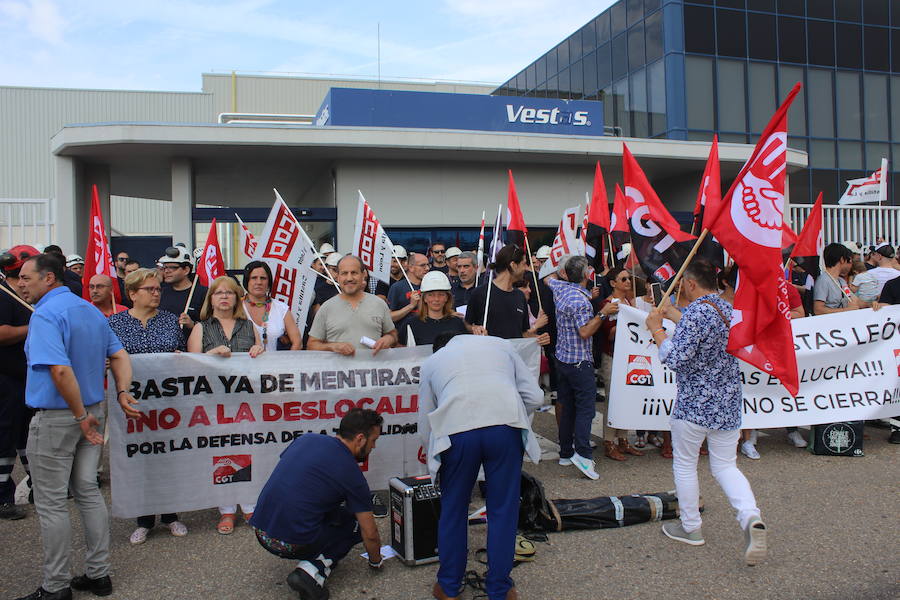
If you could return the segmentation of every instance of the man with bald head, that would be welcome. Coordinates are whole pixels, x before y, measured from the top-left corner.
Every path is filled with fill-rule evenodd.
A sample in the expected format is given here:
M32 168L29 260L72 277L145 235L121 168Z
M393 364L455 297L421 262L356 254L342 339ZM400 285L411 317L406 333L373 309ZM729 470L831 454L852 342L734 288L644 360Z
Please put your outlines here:
M404 318L418 306L420 295L419 291L422 279L429 270L430 266L428 259L424 254L414 252L409 254L406 273L409 280L404 279L397 281L391 286L388 296L388 302L393 320L397 323Z
M127 310L127 307L115 303L112 286L113 282L109 276L102 274L97 274L92 276L89 282L90 302L108 318L114 314Z

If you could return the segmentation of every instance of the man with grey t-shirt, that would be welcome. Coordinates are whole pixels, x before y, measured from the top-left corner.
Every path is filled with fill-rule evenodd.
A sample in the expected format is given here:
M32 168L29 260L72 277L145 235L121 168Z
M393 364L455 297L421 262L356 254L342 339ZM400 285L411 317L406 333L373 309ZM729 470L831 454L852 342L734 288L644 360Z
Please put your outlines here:
M316 314L310 331L307 349L312 350L330 351L349 356L355 355L356 349L372 348L374 353L397 344L397 332L387 305L380 298L365 292L365 267L360 259L353 255L346 255L339 261L337 279L342 292L323 303Z
M859 309L861 305L859 298L849 290L846 279L852 265L852 252L842 244L832 243L825 247L823 253L823 258L825 269L816 281L813 289L814 311L815 315Z

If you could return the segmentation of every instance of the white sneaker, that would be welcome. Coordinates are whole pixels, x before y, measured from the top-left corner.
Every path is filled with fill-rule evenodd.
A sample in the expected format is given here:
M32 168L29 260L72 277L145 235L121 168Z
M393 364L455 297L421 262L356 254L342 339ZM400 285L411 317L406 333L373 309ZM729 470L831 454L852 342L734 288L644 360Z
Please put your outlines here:
M790 443L794 446L798 448L804 448L808 445L806 441L798 431L792 431L787 436Z
M172 535L178 537L183 537L187 535L188 531L187 527L183 523L179 521L175 521L168 524L168 526Z
M558 463L561 466L569 466L573 464L571 458L564 458L560 457Z
M145 542L150 529L143 527L137 527L131 535L130 538L130 543L133 545L137 545L141 544Z
M599 479L599 474L597 474L594 468L596 463L593 460L587 459L576 453L571 457L572 464L587 477L590 479L595 480Z
M761 458L759 453L755 447L754 444L749 441L744 441L741 445L740 449L742 454L751 459L756 460Z
M766 526L759 517L753 517L745 531L745 536L746 546L744 555L747 566L753 566L759 563L767 557L767 545L766 536L767 530Z

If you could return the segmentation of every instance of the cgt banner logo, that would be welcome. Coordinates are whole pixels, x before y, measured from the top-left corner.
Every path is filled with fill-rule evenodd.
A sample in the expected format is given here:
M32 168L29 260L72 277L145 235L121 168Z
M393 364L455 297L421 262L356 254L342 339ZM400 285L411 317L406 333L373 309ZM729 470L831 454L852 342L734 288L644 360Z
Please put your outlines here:
M232 483L252 480L252 459L251 455L229 455L227 456L217 456L213 457L213 484L215 485Z
M627 368L626 381L626 385L653 386L652 363L650 356L640 355L629 355Z

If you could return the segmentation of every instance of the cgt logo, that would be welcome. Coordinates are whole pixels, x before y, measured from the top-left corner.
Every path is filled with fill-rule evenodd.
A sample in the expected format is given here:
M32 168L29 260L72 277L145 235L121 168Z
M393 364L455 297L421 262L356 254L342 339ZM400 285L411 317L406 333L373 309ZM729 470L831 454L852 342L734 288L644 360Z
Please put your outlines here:
M652 364L651 357L643 355L629 355L627 368L626 381L626 385L653 386Z
M217 456L213 457L213 485L219 485L252 480L252 459L251 455L230 455L226 456Z
M589 111L579 111L573 112L567 111L563 111L556 107L552 109L543 109L527 108L520 104L517 108L510 104L506 105L508 122L513 123L559 125L590 126Z

